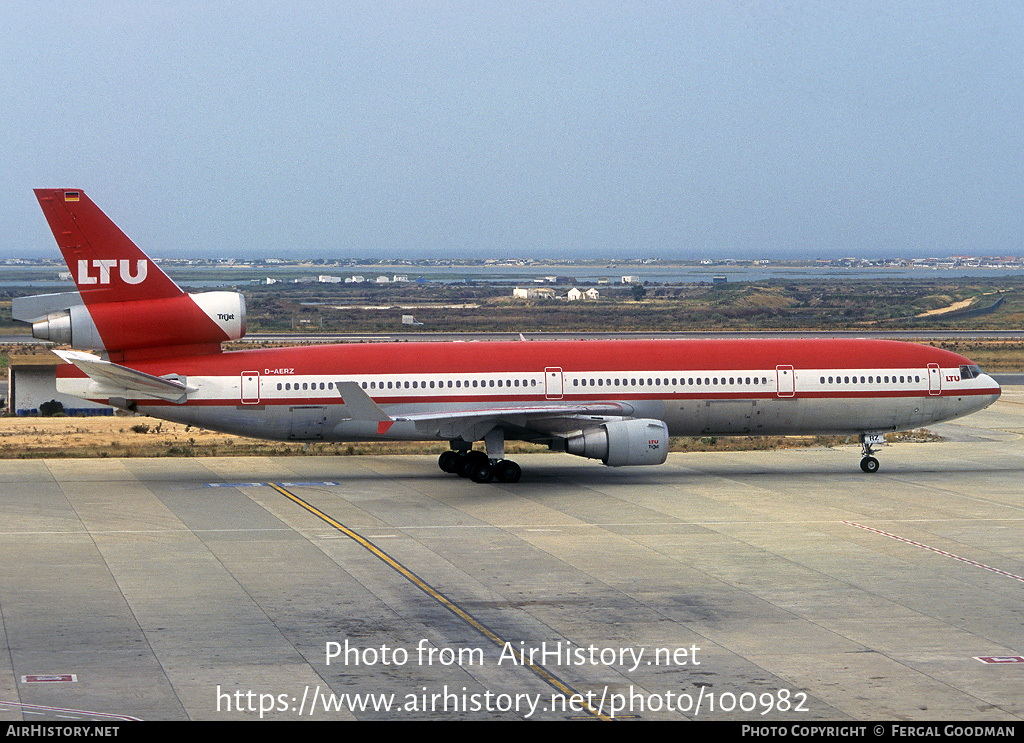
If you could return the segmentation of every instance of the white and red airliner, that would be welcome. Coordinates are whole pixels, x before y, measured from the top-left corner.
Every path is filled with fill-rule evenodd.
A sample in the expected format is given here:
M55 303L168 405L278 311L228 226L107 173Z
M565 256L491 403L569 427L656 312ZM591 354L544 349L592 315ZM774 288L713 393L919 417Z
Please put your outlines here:
M859 339L631 340L403 343L379 343L223 351L222 343L245 335L245 298L236 292L185 293L79 189L42 189L35 192L79 291L16 299L14 317L33 323L34 335L78 350L56 351L68 363L57 368L60 392L157 417L233 434L281 440L320 441L439 440L451 445L438 462L442 469L479 482L520 480L521 468L503 455L505 440L540 442L555 450L600 460L609 466L661 464L666 460L669 436L728 435L853 434L862 442L862 470L875 473L879 465L873 454L887 432L921 427L981 410L999 398L1000 386L969 359L948 351L911 343Z

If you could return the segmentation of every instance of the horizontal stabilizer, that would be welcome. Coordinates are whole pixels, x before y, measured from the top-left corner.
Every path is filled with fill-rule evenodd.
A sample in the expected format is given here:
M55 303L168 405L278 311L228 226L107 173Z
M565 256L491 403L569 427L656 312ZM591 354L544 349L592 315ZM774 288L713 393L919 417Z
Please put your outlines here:
M91 399L122 398L129 400L159 399L175 403L184 403L188 393L196 390L177 379L154 376L113 363L87 353L57 350L53 352L65 361L74 365L88 376L93 381L85 395L77 394Z

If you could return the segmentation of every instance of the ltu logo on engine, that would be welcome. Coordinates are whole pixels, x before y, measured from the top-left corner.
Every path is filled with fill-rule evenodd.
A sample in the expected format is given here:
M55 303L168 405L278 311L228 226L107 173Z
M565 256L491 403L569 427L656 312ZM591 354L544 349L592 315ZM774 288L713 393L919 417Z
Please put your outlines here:
M78 261L78 271L77 284L82 285L103 284L111 284L111 270L117 268L122 282L134 285L142 283L146 279L148 267L148 260L142 259L136 261L136 267L134 275L130 272L130 261L126 259L121 260L107 259L96 259L91 261L83 259ZM99 273L91 274L89 269L96 269Z

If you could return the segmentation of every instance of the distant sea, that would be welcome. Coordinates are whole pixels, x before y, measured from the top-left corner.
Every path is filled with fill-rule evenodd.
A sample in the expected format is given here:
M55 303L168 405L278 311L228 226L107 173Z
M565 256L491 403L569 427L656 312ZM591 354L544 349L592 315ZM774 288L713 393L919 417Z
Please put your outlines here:
M677 284L711 282L715 276L724 276L728 282L744 282L774 279L785 280L855 280L886 279L897 280L1007 277L1024 275L1022 269L972 268L934 269L922 268L865 268L770 266L681 266L656 264L588 265L476 266L415 266L391 265L294 267L288 266L251 269L234 267L204 269L167 267L167 271L180 285L195 288L226 286L244 286L247 282L239 278L240 271L246 276L251 271L252 281L261 283L267 278L277 278L286 282L299 276L324 274L345 277L360 275L371 282L379 276L405 275L411 283L419 279L430 282L450 283L476 281L507 285L525 284L550 276L569 277L582 284L596 284L601 279L607 279L609 284L620 284L623 276L637 276L641 282ZM51 292L72 291L75 285L69 280L57 280L58 271L32 266L0 266L0 286L33 287ZM215 278L221 269L225 274L223 278Z
M849 280L878 279L925 279L966 277L974 278L1024 275L1024 270L1014 269L980 268L929 269L917 268L865 268L766 266L762 267L742 266L686 266L651 264L641 265L579 266L559 264L547 266L510 267L461 266L445 267L442 272L450 276L444 280L471 280L522 283L549 276L571 277L582 283L597 283L599 279L608 279L611 284L620 283L623 276L636 276L642 281L657 283L711 283L715 276L724 276L730 282L743 282L773 279L791 280L822 279ZM362 267L352 273L360 273L368 279L389 272L378 267ZM397 267L390 273L404 273L413 281L418 273Z

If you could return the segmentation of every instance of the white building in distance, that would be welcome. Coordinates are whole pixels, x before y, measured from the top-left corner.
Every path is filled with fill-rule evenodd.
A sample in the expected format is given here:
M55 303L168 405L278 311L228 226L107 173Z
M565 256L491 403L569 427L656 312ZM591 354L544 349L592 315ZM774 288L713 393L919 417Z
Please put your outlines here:
M552 300L556 298L555 289L545 287L537 288L532 287L524 288L516 287L513 291L513 297L516 298L532 300Z
M566 297L568 301L593 300L597 300L599 297L599 293L597 289L593 288L584 291L574 287L568 292Z

